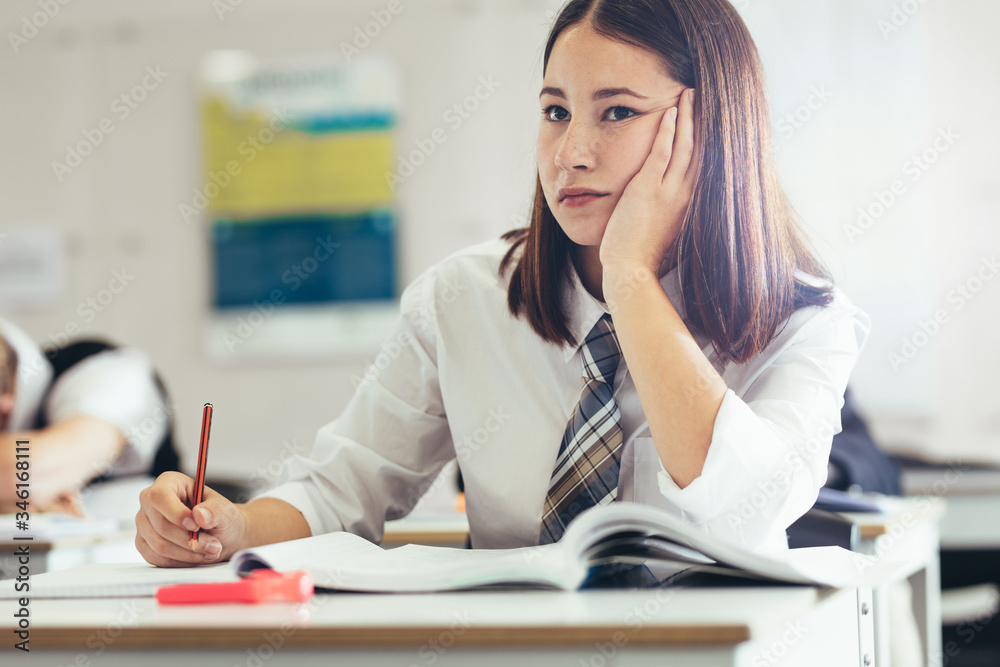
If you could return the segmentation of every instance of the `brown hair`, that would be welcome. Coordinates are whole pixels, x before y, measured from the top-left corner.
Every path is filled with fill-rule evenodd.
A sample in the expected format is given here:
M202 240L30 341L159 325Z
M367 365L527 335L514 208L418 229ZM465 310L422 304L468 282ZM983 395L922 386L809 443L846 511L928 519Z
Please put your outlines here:
M18 356L16 352L3 335L0 335L0 397L14 391L18 362Z
M782 323L799 307L830 304L833 284L828 273L811 251L798 228L794 213L778 181L772 158L767 91L761 63L751 36L737 11L725 0L571 0L559 14L550 32L544 53L543 75L557 37L567 28L585 23L599 34L650 51L661 59L669 76L688 88L696 88L696 121L701 165L688 213L673 249L688 323L708 337L722 357L742 364L761 352L774 337ZM523 311L535 332L548 342L575 345L562 304L562 287L569 278L571 241L560 228L546 203L538 177L529 226L504 233L503 238L513 242L500 265L501 276L515 259L517 249L524 249L510 276L507 305L515 318ZM797 270L818 279L819 287L796 277Z

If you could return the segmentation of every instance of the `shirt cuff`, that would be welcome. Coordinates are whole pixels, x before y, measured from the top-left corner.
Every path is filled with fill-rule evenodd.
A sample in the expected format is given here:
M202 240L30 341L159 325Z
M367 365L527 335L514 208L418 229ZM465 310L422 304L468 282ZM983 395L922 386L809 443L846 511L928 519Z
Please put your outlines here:
M785 501L794 488L805 489L801 481L793 485L792 473L803 467L812 468L812 458L825 461L829 452L829 442L823 443L811 455L795 452L776 431L732 391L728 390L715 420L712 439L701 475L681 490L660 462L658 485L664 497L688 515L695 524L710 521L728 511L733 511L746 501L753 502L759 496L768 504Z

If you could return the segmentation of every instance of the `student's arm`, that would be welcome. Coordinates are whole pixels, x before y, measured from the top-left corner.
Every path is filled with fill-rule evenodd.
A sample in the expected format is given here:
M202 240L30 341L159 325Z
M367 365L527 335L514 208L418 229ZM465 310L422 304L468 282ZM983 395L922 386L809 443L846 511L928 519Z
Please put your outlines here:
M147 562L162 567L182 567L225 560L241 549L310 536L311 531L301 512L288 503L274 498L260 498L245 504L235 505L210 488L205 486L205 500L193 510L186 505L192 495L194 480L179 472L167 472L160 475L152 486L140 493L140 509L136 516L136 548ZM201 529L196 550L191 552L188 545L188 530Z
M17 500L15 482L16 464L15 449L17 440L29 442L30 503L35 512L69 508L65 503L65 496L74 494L88 481L101 472L103 462L114 460L125 445L125 438L117 428L104 420L86 415L76 415L42 430L2 434L4 456L0 460L0 504L8 508Z
M199 525L211 529L201 537L195 553L188 551L185 519L193 518L185 503L191 494L191 478L177 473L166 473L141 495L141 509L136 518L138 550L149 563L165 566L184 566L226 559L241 548L335 531L347 531L378 543L382 539L385 520L406 515L422 497L445 464L456 456L443 404L438 375L437 318L444 306L462 307L447 291L448 279L438 280L438 269L429 269L406 289L401 299L401 313L387 342L339 418L320 428L310 457L293 457L285 461L278 487L245 505L233 505L207 487L205 506L212 517L201 517L198 508L193 514ZM206 558L207 548L213 542L221 546L221 556Z
M619 342L640 399L662 467L657 476L661 494L683 512L686 519L708 531L753 548L783 544L784 529L811 507L824 481L832 436L840 429L840 411L848 378L867 335L868 319L839 295L830 306L797 310L768 347L766 363L739 395L729 388L701 350L657 280L660 258L675 238L693 192L693 111L690 99L683 100L675 133L668 117L662 125L645 164L628 186L639 185L639 195L628 200L623 196L609 222L600 250L604 296L614 319Z
M695 151L693 91L684 91L678 106L676 118L666 111L644 166L632 179L610 219L600 249L604 298L614 319L618 340L649 424L650 431L663 465L681 489L700 475L708 453L715 419L728 387L701 350L660 285L658 275L661 259L677 235L692 198L697 170L691 159Z

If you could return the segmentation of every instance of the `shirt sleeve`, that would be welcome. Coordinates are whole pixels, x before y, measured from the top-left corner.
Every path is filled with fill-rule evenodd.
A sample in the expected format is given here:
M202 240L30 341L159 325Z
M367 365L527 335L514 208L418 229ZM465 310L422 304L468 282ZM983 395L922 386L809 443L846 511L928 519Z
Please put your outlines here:
M106 472L112 475L126 475L149 471L158 446L165 433L169 417L154 379L154 370L148 357L138 349L123 348L100 353L75 364L58 377L45 404L46 415L49 423L56 423L77 415L86 415L102 419L116 427L126 439L126 448Z
M788 548L784 530L812 506L825 480L833 436L841 430L840 413L849 376L870 330L867 315L852 306L836 303L824 309L812 308L810 313L799 312L792 317L809 318L799 329L764 353L770 359L741 396L730 389L725 396L714 424L712 439L701 475L681 490L661 464L658 474L659 488L664 497L683 512L687 520L724 539L757 550Z
M279 498L300 510L314 535L341 530L356 534L377 543L382 539L385 521L406 515L433 483L443 466L456 455L442 401L437 366L437 331L434 314L439 301L434 270L430 269L406 289L401 299L401 314L375 360L358 383L357 390L339 418L320 428L310 457L291 457L283 468L278 487L259 496Z

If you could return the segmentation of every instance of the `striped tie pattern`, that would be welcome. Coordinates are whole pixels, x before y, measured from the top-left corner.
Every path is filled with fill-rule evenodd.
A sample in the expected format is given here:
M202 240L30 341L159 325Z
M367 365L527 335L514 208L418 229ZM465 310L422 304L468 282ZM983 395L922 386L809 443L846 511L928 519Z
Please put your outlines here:
M610 314L605 314L588 334L582 347L583 361L583 388L581 398L568 424L562 440L544 506L539 543L544 544L558 541L573 518L590 507L607 504L615 499L618 483L622 442L621 413L613 397L614 379L621 355Z

